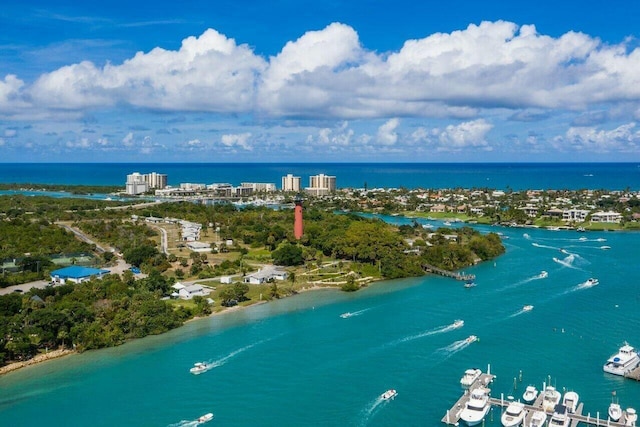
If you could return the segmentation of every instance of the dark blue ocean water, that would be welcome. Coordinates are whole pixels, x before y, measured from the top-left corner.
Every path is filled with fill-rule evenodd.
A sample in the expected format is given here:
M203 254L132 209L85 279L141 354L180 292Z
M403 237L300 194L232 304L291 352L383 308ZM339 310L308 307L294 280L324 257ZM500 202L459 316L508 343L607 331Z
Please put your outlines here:
M309 186L309 176L322 173L336 176L338 188L384 187L389 188L452 188L535 189L607 189L611 190L640 189L640 162L630 163L512 163L434 164L400 163L394 164L366 163L270 164L188 163L136 164L126 163L14 164L0 163L0 183L78 184L97 185L124 185L127 174L134 172L146 173L155 172L168 174L169 184L175 186L182 182L209 183L227 182L237 186L242 182L266 182L275 183L279 189L282 176L291 173L302 178L302 186Z

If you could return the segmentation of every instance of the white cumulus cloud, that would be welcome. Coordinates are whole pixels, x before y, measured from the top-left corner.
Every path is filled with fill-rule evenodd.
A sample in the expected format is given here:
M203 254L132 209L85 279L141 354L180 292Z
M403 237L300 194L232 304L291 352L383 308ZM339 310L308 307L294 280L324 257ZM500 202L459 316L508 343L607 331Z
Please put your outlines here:
M222 135L221 140L222 144L227 147L234 148L238 147L244 150L249 151L253 150L252 146L249 142L250 137L251 139L252 134L247 132L248 133L236 134L228 134Z
M378 128L376 139L377 142L383 145L394 145L398 140L398 135L396 130L400 122L398 118L394 118L389 120Z
M483 119L462 123L458 125L449 125L443 131L439 133L440 148L444 151L457 151L465 148L472 147L481 148L488 151L493 150L486 140L486 135L494 126Z

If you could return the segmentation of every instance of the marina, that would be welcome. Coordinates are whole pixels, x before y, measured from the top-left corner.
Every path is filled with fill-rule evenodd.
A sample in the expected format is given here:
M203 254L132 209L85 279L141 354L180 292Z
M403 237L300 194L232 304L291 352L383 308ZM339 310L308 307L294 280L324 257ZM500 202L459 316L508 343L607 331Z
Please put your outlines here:
M526 403L514 402L513 397L504 398L504 393L501 393L500 398L488 397L486 405L491 406L483 412L485 418L492 407L500 408L502 416L502 425L520 425L512 424L514 417L522 417L521 410L525 413L523 420L524 426L531 426L544 425L548 417L550 426L568 426L575 427L581 425L595 426L622 427L636 426L637 414L633 408L628 408L621 412L620 418L615 421L608 419L606 413L602 419L598 411L594 417L591 413L583 414L584 402L578 402L578 394L572 391L567 391L562 404L556 403L551 410L544 407L545 397L545 392L540 392L534 402L530 404ZM473 423L465 422L463 415L476 393L480 390L490 395L489 385L495 380L496 376L490 373L490 366L485 373L480 373L469 387L464 389L463 394L445 414L441 422L451 426L484 424L484 418ZM560 394L551 386L543 387L544 390ZM543 418L545 419L542 424L538 424ZM513 411L513 417L508 411ZM519 410L514 412L513 407ZM463 378L468 377L467 372Z

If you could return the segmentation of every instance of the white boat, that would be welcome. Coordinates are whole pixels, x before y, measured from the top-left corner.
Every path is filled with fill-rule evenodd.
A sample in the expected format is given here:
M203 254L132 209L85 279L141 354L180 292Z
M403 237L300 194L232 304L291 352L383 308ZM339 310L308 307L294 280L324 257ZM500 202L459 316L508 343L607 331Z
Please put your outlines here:
M197 421L199 423L204 423L210 421L215 416L211 413L208 413L198 418Z
M469 337L465 339L465 342L469 344L473 343L474 342L478 341L478 337L474 335L470 335Z
M532 415L530 420L529 427L543 427L545 423L547 418L547 414L545 412L539 411L534 411Z
M549 427L570 427L571 419L568 414L565 405L557 405L552 416L549 421Z
M446 226L450 226L452 225L451 222L447 221L443 222L443 225Z
M596 278L590 278L583 284L588 287L595 286L599 284L599 280Z
M464 421L469 426L474 426L480 424L488 412L491 406L489 399L490 390L482 386L471 391L470 397L460 414L460 419Z
M523 311L529 311L533 310L534 306L532 305L526 305L523 307Z
M209 368L209 367L206 363L202 362L196 362L192 368L190 369L190 373L197 375L201 373L206 372Z
M622 376L637 367L640 363L640 357L635 349L627 343L625 342L616 354L611 356L603 367L604 372Z
M352 316L353 314L350 312L346 312L342 314L339 316L342 318L348 318Z
M464 325L464 321L459 319L457 320L455 320L452 326L452 327L457 329L458 328L462 327Z
M543 272L542 270L538 277L542 279L543 278L549 277L548 276L548 272L543 270Z
M380 399L387 400L392 399L396 397L398 393L397 392L395 389L390 389L386 391L380 396L382 398Z
M542 409L546 412L553 412L555 407L560 402L561 398L561 393L555 389L556 388L552 386L548 386L544 389L543 394Z
M563 398L562 403L566 408L569 413L573 413L576 411L578 404L579 399L579 395L576 392L572 391L568 391L570 392L566 392Z
M467 281L464 285L465 288L471 288L477 286L476 283L470 280L471 281Z
M465 388L469 387L479 378L482 373L483 372L479 369L467 369L464 374L460 381L461 386Z
M627 408L626 412L625 421L625 426L636 426L636 421L637 423L638 416L635 409L633 408Z
M612 401L608 409L608 416L610 420L615 422L619 421L622 416L622 410L620 404Z
M580 226L579 228L578 226L576 230L579 232L584 232L587 230L584 227Z
M539 393L536 387L534 386L527 386L524 393L523 394L522 398L525 402L529 404L533 403L536 399Z
M526 412L524 403L516 401L509 403L506 410L501 417L501 422L504 427L513 427L521 425L525 417L527 412Z
M599 248L603 250L607 250L611 249L611 247L606 245L602 246Z

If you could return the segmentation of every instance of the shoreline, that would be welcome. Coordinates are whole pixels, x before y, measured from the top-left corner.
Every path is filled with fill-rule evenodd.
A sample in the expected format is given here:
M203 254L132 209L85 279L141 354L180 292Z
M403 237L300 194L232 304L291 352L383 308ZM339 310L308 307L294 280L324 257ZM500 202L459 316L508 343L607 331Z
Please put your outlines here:
M39 354L29 360L10 363L4 366L0 367L0 376L19 370L26 367L32 366L73 354L81 354L72 349L59 349ZM204 317L194 317L184 322L179 328L191 322L210 318L216 316L223 315L256 306L269 303L271 301L263 300L245 306L239 305L232 307L228 307L223 310L217 312L213 312L209 315ZM338 289L332 286L323 286L313 285L315 286L301 289L297 293L326 289ZM283 297L279 299L294 297L296 293ZM103 349L94 349L98 351Z

